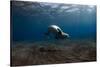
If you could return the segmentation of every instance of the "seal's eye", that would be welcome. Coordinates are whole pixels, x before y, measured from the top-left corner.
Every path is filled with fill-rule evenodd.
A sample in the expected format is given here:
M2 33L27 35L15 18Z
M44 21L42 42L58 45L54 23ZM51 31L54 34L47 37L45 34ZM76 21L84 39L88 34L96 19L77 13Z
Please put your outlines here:
M63 37L68 38L68 36L66 35Z

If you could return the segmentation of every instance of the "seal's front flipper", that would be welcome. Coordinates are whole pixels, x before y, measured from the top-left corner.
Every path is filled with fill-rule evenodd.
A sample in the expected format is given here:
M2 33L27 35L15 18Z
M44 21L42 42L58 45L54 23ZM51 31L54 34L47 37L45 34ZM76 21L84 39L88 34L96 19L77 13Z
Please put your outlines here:
M58 30L58 34L62 34L62 31L60 29L56 29Z
M59 39L58 35L55 35L55 39L59 40L57 39Z

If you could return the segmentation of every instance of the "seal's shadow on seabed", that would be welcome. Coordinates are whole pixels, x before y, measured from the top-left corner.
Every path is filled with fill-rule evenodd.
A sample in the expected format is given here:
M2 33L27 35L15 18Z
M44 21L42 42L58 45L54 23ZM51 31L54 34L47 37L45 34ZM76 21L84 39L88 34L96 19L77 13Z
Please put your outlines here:
M58 40L59 39L69 39L70 35L69 37L69 34L63 32L61 28L59 26L55 25L52 25L48 26L47 32L45 34L46 38L49 38L53 36L53 38Z

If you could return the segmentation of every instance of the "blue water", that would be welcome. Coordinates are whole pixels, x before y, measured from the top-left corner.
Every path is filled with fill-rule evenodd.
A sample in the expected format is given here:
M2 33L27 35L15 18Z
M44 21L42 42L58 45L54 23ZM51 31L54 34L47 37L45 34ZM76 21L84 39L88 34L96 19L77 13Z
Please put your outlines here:
M37 41L42 40L44 40L44 34L47 30L47 28L48 26L53 24L54 26L54 24L59 26L64 32L68 33L71 37L70 39L95 39L96 37L96 6L94 5L87 5L71 4L65 4L49 3L42 3L30 2L16 1L12 1L11 4L11 39L14 41L30 41L35 40L33 41L39 40Z

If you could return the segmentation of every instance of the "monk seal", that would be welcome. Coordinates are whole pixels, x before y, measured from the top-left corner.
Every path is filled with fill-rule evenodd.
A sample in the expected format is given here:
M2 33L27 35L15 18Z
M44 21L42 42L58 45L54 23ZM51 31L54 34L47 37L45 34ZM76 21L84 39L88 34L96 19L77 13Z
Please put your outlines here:
M53 35L55 39L65 39L70 37L69 34L63 32L61 28L59 26L55 25L52 25L48 26L47 32L45 34L46 36L50 36L51 33Z

